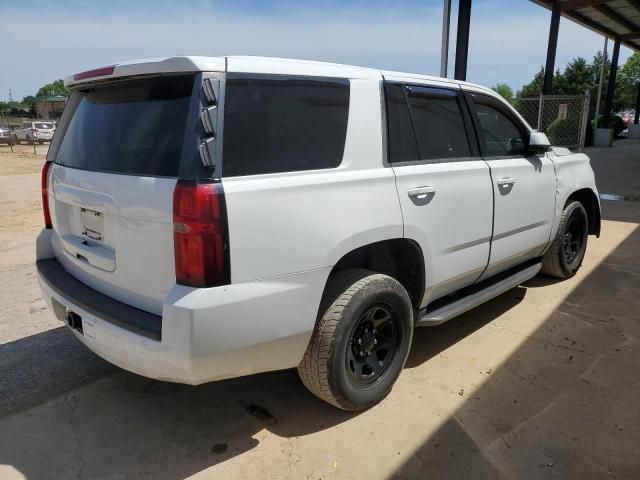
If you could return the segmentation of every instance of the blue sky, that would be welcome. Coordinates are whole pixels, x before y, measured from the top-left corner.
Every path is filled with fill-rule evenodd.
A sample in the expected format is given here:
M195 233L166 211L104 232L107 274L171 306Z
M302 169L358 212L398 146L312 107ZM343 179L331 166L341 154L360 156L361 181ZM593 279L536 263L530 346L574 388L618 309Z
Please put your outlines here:
M435 75L439 75L442 0L317 0L238 0L225 2L216 0L157 1L111 0L107 1L61 0L55 2L20 0L0 0L4 46L2 68L0 72L0 99L6 100L11 88L14 100L35 93L41 85L76 72L123 60L172 55L214 55L237 54L279 56L319 60ZM489 86L505 81L516 90L529 80L545 61L550 12L526 0L473 0L468 73L468 80ZM573 57L582 56L590 60L604 44L601 36L563 19L560 28L557 66L563 66ZM452 20L450 63L452 68L455 49L455 15ZM622 47L621 62L633 52ZM453 0L454 14L458 1Z

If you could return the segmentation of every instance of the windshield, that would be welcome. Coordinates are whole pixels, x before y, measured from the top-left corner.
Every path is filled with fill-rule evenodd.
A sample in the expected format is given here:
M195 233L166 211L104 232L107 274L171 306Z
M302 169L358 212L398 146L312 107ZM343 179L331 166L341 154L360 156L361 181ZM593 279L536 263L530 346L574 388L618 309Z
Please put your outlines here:
M133 174L149 176L178 176L179 162L194 79L193 75L176 76L124 81L75 92L77 105L61 142L55 161L62 165L93 171Z

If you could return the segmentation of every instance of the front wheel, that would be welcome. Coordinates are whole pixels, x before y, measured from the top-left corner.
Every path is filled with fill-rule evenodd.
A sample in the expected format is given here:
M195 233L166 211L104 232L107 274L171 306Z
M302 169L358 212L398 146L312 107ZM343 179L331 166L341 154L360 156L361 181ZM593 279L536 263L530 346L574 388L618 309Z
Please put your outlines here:
M408 295L404 287L391 277L362 269L352 269L338 273L330 278L322 300L317 323L306 351L298 369L302 382L317 397L339 408L352 411L363 410L381 401L390 391L401 371L408 355L413 333L413 309Z
M542 272L548 275L564 279L574 276L581 265L586 252L588 233L588 217L584 207L579 201L573 201L566 206L561 216L556 237L551 246L543 258L542 267Z

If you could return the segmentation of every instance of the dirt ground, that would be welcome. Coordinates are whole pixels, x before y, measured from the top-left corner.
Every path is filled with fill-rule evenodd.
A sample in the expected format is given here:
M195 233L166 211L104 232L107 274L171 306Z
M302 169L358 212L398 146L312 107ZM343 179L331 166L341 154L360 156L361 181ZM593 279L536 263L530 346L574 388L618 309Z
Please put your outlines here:
M35 157L30 146L17 147L21 153L10 154L8 147L0 146L0 437L0 480L90 478L94 479L273 478L309 479L458 478L489 479L640 478L640 375L640 204L636 201L603 202L604 219L601 239L590 238L584 266L572 280L559 282L540 276L441 327L417 329L409 361L391 395L378 406L358 414L337 411L314 398L302 387L294 371L275 372L193 387L156 382L114 368L80 345L44 306L34 276L34 240L42 224L39 181L46 145ZM589 151L603 193L635 194L640 185L640 143L624 139L612 149Z

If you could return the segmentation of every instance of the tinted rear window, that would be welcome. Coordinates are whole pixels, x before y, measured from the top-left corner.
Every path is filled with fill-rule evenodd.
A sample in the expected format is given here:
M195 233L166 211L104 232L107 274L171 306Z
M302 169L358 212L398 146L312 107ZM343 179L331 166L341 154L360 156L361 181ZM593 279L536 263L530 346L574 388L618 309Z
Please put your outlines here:
M344 150L348 117L349 85L348 80L321 80L261 78L228 78L226 84L223 153L223 176L235 176L330 168L337 167L341 162Z
M152 176L177 176L194 77L194 75L185 76L165 77L118 82L74 93L81 97L64 135L55 162L68 166L94 171Z
M49 123L35 123L34 125L36 129L52 129L53 127L53 125Z
M412 122L408 105L406 101L402 86L398 84L385 84L385 93L388 124L388 139L389 161L392 163L411 161L419 159L417 141Z

